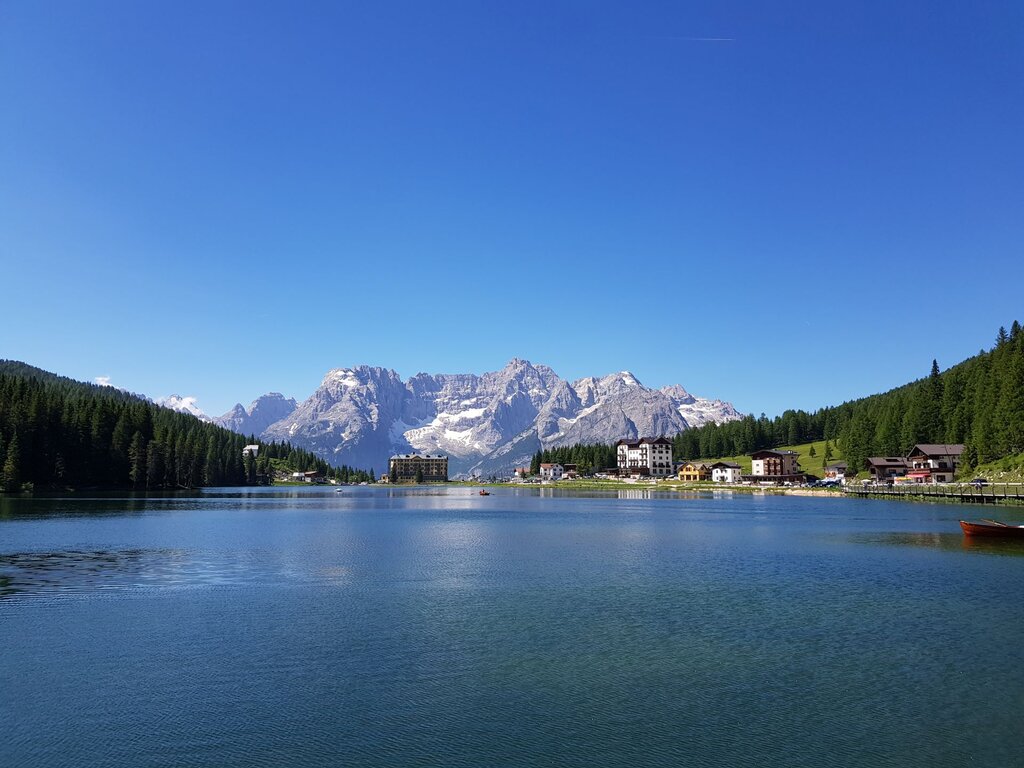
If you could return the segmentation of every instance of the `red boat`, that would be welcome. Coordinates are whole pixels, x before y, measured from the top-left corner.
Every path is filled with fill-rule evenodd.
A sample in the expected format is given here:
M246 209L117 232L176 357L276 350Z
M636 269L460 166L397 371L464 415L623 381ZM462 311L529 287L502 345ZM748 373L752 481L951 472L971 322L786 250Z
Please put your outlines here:
M490 492L484 489L480 489L479 491L479 495L482 496L489 496Z
M960 526L966 536L976 536L1010 538L1024 540L1024 526L1009 525L989 519L979 523L960 520Z

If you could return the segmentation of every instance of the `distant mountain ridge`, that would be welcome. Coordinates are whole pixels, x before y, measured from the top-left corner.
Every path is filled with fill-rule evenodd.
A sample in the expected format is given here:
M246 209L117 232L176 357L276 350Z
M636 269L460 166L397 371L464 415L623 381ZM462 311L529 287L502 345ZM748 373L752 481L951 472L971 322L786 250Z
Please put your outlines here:
M259 435L274 423L287 417L296 410L297 404L294 398L286 398L280 393L272 392L260 397L251 403L248 409L244 408L240 403L235 405L232 410L222 416L211 419L214 423L244 435Z
M240 404L213 422L267 440L288 440L335 464L370 467L385 472L389 455L413 451L446 453L450 458L450 475L488 474L526 463L538 449L581 443L606 442L649 435L673 435L694 426L732 421L743 417L730 403L693 396L678 384L655 390L644 386L628 371L570 382L560 378L550 367L515 358L499 371L480 374L418 374L405 381L393 370L368 365L330 370L314 393L301 403L274 392L257 399L247 411Z

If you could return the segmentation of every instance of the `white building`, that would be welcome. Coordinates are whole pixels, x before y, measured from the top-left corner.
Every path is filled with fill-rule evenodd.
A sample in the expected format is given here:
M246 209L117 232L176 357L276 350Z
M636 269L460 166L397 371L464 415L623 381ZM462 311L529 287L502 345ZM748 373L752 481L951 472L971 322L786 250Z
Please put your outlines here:
M620 475L648 475L658 477L666 477L673 474L674 468L672 457L672 441L664 437L657 438L643 438L631 441L623 439L616 444L617 452L617 464Z
M243 448L242 453L243 457L247 455L250 455L254 458L257 458L260 446L257 444L253 444L251 445L247 445Z
M711 465L712 471L712 482L737 484L742 482L742 468L737 464L729 462L718 462Z
M921 483L937 483L952 482L959 465L964 448L963 444L919 444L914 446L907 459L909 466L907 477L914 482Z
M540 466L540 477L544 480L549 480L556 481L562 478L564 470L562 464L552 463L542 463Z

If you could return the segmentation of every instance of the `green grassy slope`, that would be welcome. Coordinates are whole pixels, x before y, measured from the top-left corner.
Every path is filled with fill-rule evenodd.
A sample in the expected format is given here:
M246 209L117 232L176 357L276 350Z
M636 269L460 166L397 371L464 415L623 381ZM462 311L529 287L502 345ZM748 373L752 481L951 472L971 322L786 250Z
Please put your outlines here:
M821 477L824 475L823 462L826 441L822 440L803 444L779 447L778 450L795 450L799 455L799 462L802 469L807 473ZM700 460L706 463L713 463L717 461L725 461L739 464L743 469L744 474L751 474L751 459L749 455ZM832 443L832 456L829 463L833 463L843 460L842 451ZM813 458L810 454L812 445L816 454Z

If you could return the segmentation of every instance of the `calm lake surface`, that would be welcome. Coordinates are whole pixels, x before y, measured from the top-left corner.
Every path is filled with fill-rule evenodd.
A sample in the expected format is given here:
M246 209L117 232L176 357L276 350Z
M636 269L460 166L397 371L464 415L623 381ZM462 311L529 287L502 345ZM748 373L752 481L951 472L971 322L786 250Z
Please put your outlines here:
M993 515L1024 524L1024 511L856 500L736 495L579 494L503 489L484 499L467 489L219 489L185 497L0 498L1 766L832 766L1020 766L1024 755L1024 547L1003 544L969 545L958 531L957 518Z

